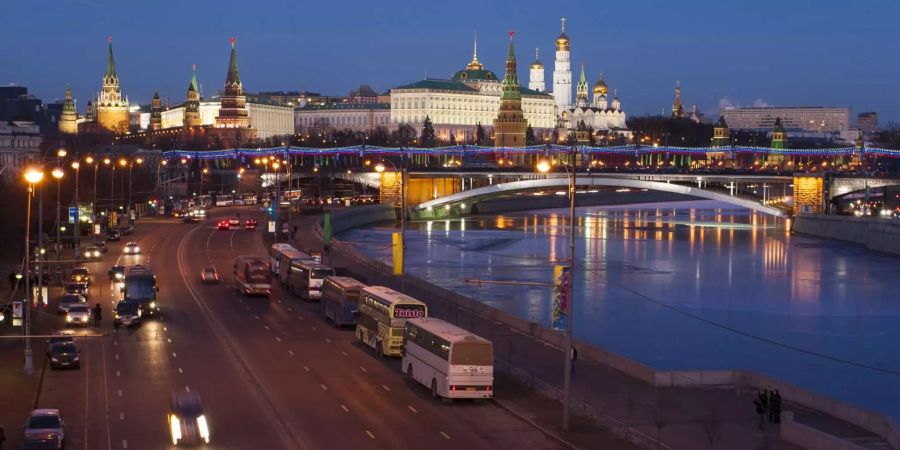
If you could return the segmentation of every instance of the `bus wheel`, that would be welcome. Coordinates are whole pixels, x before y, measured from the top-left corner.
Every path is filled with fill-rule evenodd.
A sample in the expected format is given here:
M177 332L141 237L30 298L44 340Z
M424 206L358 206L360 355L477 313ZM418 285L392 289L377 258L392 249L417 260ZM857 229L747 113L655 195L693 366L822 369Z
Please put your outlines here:
M376 341L375 352L376 350L376 355L379 357L383 357L384 354L381 341Z
M438 392L437 389L437 384L435 379L432 379L431 386L431 396L436 399L439 398Z
M413 380L413 368L411 364L408 364L406 375L409 380Z

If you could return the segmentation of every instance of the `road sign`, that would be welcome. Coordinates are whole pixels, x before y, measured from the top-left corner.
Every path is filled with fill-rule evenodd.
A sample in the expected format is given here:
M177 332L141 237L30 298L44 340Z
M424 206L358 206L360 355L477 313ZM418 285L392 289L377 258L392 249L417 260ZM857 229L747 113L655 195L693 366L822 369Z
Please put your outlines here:
M276 230L276 225L275 221L271 220L268 223L268 232L274 234Z
M78 217L78 208L76 207L69 207L68 210L68 220L70 224L75 224L77 221Z
M22 326L22 320L24 316L23 313L23 303L25 302L19 301L13 301L12 304L12 313L13 311L12 324L14 326Z

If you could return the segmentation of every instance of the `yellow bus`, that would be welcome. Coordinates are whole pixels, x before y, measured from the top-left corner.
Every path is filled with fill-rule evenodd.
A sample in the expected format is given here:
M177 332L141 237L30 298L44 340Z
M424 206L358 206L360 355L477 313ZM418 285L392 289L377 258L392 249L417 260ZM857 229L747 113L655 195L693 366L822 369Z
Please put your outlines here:
M386 287L380 286L371 286L363 288L360 294L357 312L356 337L362 342L373 348L377 355L400 356L402 351L404 327L407 319L427 317L427 304Z

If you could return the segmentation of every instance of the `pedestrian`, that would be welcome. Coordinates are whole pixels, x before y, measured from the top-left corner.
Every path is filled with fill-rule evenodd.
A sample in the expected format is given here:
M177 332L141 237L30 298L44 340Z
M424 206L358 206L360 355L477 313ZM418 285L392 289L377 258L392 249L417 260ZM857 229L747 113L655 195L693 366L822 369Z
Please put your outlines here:
M298 230L298 226L294 224L291 236L292 241L294 239Z
M772 399L772 404L770 416L772 421L775 423L780 423L780 418L782 403L782 399L777 389L772 391L771 401Z
M574 374L575 372L575 363L577 359L578 354L577 350L573 345L571 348L571 373Z
M753 402L755 409L756 413L759 418L759 422L758 426L761 431L764 427L765 419L766 416L765 411L765 396L762 391L759 391L756 397Z
M9 275L10 290L14 290L17 279L15 271L11 271Z
M5 436L5 432L3 427L0 427L0 450L2 450L3 446L4 443L6 439Z
M102 319L102 311L100 303L96 303L94 308L93 311L95 326L99 326Z

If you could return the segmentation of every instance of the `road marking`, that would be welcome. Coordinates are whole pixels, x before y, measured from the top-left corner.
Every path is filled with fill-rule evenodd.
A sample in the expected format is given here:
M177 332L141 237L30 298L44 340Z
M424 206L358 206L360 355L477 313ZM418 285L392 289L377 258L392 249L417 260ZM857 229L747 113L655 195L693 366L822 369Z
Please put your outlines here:
M279 302L277 303L282 303L282 300L280 299L276 300Z
M408 409L412 411L414 413L418 413L418 412L413 406L409 405L408 404Z
M117 340L114 340L114 346L117 346L118 343Z
M123 440L122 443L122 447L126 449L128 448L128 444L127 440Z
M343 410L348 413L349 413L349 409L343 404L340 405Z
M365 430L366 434L372 439L373 439L374 441L375 437L370 430Z
M264 328L267 330L271 329L268 327L270 326L265 325L264 324Z
M276 336L275 339L279 342L281 342L281 338Z
M344 351L341 351L342 355L346 357L347 356L349 355Z
M256 320L258 320L261 318L257 315L254 316Z
M172 342L171 338L167 338L167 342L169 343L173 343Z
M299 315L296 317L300 320L304 320L302 316L300 315Z
M360 370L364 372L367 372L367 369L365 367L361 366L359 366Z
M167 331L167 327L164 327L164 331Z
M116 376L119 377L121 376L121 374L119 370L116 371Z
M117 354L115 354L115 359L117 360L119 359L119 355Z
M174 352L172 352L172 354L173 358L177 358L177 354Z
M330 339L326 337L325 340L327 343L331 343L331 340Z
M322 384L320 384L321 388L325 391L328 391L328 389L326 385Z
M124 413L122 412L121 411L119 415L120 419L120 420L124 420Z
M191 392L190 388L189 386L185 386L185 391L187 392Z
M122 391L120 388L117 392L119 397L122 397L123 392Z
M288 350L288 353L292 356L294 356L294 352L292 350Z
M446 432L440 431L440 434L445 438L448 440L452 439L450 437L450 436L445 433Z
M382 384L381 386L387 391L388 391L392 390L386 385Z
M181 374L183 374L183 372L182 368L178 368L178 372Z
M304 365L304 369L306 372L310 372L310 368L308 366Z
M287 307L287 309L290 313L291 312L294 310L290 307Z
M318 331L316 327L314 326L312 327L311 327L314 332Z

